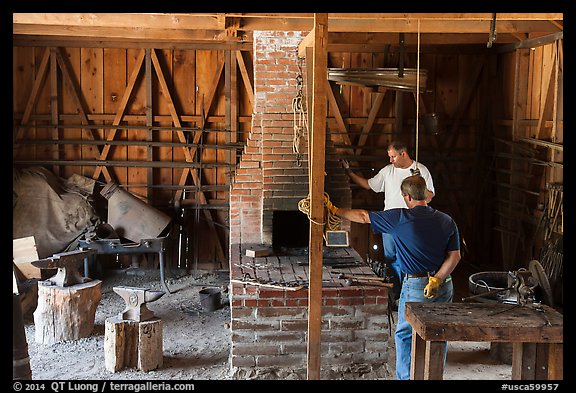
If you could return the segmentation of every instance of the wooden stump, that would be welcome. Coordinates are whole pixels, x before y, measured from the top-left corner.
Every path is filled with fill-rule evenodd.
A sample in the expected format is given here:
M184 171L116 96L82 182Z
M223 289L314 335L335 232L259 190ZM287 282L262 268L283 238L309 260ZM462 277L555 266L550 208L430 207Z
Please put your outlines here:
M89 337L93 330L96 310L101 298L101 280L92 280L87 282L66 287L62 287L54 285L45 285L43 281L38 282L38 304L34 313L35 331L35 342L43 344L51 344L63 341L76 340L80 338Z
M112 317L105 320L105 339L104 344L105 368L111 372L115 372L127 367L136 367L142 371L148 371L156 369L162 366L163 362L163 334L162 329L163 327L161 318L154 318L147 321L139 322L127 320L123 320L119 317Z

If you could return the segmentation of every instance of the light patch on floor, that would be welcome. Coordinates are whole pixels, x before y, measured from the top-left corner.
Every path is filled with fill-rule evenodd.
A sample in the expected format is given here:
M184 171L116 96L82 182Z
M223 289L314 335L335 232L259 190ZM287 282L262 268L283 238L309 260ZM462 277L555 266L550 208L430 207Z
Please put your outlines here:
M443 376L445 380L511 380L512 370L512 366L497 359L490 354L490 342L448 342L447 361Z

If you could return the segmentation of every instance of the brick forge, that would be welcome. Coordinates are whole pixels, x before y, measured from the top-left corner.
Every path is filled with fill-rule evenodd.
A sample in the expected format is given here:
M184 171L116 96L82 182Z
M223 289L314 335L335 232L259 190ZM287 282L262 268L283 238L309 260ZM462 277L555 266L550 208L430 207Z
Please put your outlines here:
M292 100L296 95L297 55L298 45L308 32L261 32L254 32L254 80L255 100L251 132L230 189L230 272L232 281L230 295L232 340L231 361L232 373L236 379L306 379L307 360L308 291L306 286L297 291L238 283L246 274L245 264L252 263L252 274L257 273L257 266L265 266L267 277L287 279L290 275L306 279L306 268L299 265L308 259L307 255L298 257L278 254L257 258L246 257L246 248L265 247L275 251L278 240L278 225L296 225L288 229L294 235L308 231L308 219L303 226L278 222L279 212L305 216L298 208L298 202L308 196L308 158L305 154L299 167L293 148L294 130ZM361 286L343 287L341 281L328 276L322 292L321 350L321 379L391 379L393 348L388 311L388 292L386 287ZM327 142L325 189L336 206L351 207L351 192L348 178L340 167L332 144ZM362 259L353 249L348 248L348 258ZM374 274L365 264L360 274ZM350 230L349 225L342 225L344 230Z

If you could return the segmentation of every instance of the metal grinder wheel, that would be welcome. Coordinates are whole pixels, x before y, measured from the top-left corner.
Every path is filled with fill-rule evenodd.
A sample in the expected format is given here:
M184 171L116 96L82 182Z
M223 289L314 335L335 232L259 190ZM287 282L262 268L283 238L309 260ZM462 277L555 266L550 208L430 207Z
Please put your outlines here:
M553 295L551 287L549 281L545 272L541 264L536 260L531 260L529 263L529 270L534 278L536 280L542 291L543 300L544 304L553 307Z

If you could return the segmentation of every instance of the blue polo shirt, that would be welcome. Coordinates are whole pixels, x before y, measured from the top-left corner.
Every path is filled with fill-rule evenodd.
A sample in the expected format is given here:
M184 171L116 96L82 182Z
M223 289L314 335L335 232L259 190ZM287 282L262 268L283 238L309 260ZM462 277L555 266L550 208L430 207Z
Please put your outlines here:
M403 208L397 208L384 211L370 211L369 215L373 233L387 233L393 236L396 246L397 258L400 262L400 270L406 274L416 274L438 270L445 259L448 252L459 250L460 246L459 232L456 224L450 216L429 206L416 206L411 209Z

